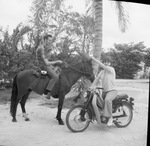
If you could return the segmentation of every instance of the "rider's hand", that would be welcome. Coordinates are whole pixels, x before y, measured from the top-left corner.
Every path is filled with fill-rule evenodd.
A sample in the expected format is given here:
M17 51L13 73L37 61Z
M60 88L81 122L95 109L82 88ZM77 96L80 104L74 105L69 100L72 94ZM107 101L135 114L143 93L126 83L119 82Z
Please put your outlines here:
M62 64L64 62L60 60L59 60L56 62Z

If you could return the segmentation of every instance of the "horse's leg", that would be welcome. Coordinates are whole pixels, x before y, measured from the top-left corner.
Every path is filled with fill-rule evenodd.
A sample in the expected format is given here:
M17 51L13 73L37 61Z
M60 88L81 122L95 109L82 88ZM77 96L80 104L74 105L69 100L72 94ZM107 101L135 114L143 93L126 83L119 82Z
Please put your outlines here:
M25 121L30 121L30 120L27 115L26 112L25 105L28 97L31 91L32 90L28 90L27 92L23 97L20 102L21 107L23 116L25 119Z
M57 121L58 119L59 125L64 125L64 123L62 119L61 118L61 114L62 108L64 101L64 97L66 96L59 96L58 109L57 116L56 117Z
M27 88L24 87L20 85L20 87L18 84L18 94L16 102L14 107L14 111L12 115L13 119L12 121L15 122L17 121L16 118L17 106L18 104L22 99L27 92L28 91Z

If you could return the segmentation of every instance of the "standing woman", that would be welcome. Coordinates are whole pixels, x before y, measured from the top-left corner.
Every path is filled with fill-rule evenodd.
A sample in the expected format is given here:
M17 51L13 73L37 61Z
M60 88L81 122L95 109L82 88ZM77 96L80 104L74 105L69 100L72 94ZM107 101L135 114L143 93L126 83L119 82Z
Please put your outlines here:
M56 63L60 63L61 65L62 61L61 60L53 61L49 61L46 55L47 55L49 51L52 51L51 46L52 48L52 35L48 34L46 34L45 36L44 34L43 41L42 39L41 43L37 49L36 54L36 58L40 69L42 70L46 70L48 73L48 74L51 78L46 88L46 90L43 96L44 97L48 99L50 99L51 93L52 90L54 86L58 79L58 76L53 69L53 65L58 64Z
M112 102L115 98L117 95L117 91L115 85L116 74L114 68L110 66L110 62L108 61L107 61L103 63L93 57L91 57L91 58L93 62L93 65L94 67L96 62L99 66L99 67L103 69L97 76L92 84L90 88L94 88L96 84L99 80L101 80L102 88L103 88L102 95L103 98L105 102L104 103L104 112L102 117L102 121L104 121L105 122L108 118L108 122L107 125L110 126L111 126L113 122L112 113Z

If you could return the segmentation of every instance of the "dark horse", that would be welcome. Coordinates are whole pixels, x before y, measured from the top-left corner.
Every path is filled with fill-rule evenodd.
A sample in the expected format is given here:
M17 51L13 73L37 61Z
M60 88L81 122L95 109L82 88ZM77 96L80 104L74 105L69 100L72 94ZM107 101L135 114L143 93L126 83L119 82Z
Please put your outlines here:
M12 121L14 122L18 121L16 119L17 106L20 101L20 103L23 115L24 116L26 121L29 121L29 119L26 114L25 105L27 99L31 91L35 91L34 92L39 94L42 95L50 78L48 75L41 75L34 70L25 70L20 72L14 77L13 81L13 85L11 99L10 112L13 118ZM91 81L95 80L94 79L92 64L90 59L83 55L82 54L82 59L80 62L73 65L68 65L68 67L64 67L61 72L58 83L57 84L57 89L54 93L52 90L52 96L55 98L59 98L58 106L58 110L56 118L61 126L65 124L61 118L61 113L65 95L69 92L72 86L81 76L85 76L86 77Z

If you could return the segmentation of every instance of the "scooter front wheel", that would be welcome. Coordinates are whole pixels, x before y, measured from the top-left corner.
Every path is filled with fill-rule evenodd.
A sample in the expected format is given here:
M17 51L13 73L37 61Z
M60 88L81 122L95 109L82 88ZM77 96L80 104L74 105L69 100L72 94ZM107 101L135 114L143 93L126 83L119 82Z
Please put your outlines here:
M66 124L70 131L75 132L81 132L85 130L89 125L91 120L90 121L90 116L88 112L86 112L88 111L84 112L84 116L83 113L83 105L77 105L73 107L72 107L68 112L66 116Z

